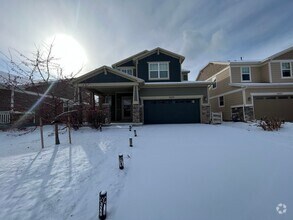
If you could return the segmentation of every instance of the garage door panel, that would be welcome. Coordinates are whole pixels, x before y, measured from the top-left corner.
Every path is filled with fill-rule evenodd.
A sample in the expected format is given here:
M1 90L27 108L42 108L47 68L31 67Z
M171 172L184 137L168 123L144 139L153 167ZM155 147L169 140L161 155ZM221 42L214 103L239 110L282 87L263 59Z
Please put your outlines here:
M144 100L144 124L154 124L175 123L200 123L200 118L199 99L182 99L178 100Z
M289 96L257 96L259 97L254 97L254 108L255 118L258 119L265 117L275 117L288 121L293 121L293 97Z

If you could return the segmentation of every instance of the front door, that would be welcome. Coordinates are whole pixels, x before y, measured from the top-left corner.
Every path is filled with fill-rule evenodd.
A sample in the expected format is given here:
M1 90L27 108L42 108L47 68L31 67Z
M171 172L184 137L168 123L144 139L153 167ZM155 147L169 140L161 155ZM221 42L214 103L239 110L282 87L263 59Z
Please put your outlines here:
M132 98L130 97L122 97L122 120L127 120L131 119L132 105Z

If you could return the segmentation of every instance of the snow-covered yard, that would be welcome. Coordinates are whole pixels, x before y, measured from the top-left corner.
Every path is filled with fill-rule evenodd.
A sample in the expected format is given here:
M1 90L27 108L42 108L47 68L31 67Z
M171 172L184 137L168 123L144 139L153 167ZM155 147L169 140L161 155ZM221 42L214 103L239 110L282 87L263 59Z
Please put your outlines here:
M39 130L23 135L21 131L7 132L0 132L0 219L98 219L98 192L106 189L108 193L108 202L107 219L160 220L197 219L204 220L221 219L225 220L252 219L293 219L293 124L286 123L279 132L266 132L255 126L243 123L225 123L217 126L200 124L178 125L151 125L135 127L139 137L133 137L134 147L128 147L128 138L134 134L125 126L114 126L106 128L101 132L86 127L72 133L73 145L67 144L67 134L65 130L61 136L61 145L55 146L51 126L45 126L45 149L40 150ZM118 169L118 153L124 153L125 170ZM286 204L287 212L281 215L277 213L276 206L280 203Z

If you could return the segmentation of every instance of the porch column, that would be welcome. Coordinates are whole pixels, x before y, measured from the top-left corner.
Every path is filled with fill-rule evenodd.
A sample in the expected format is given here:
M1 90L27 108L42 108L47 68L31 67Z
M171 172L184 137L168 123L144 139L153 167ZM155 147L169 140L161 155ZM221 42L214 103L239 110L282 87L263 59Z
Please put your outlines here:
M140 123L141 121L140 112L139 97L138 86L133 86L133 103L132 118L133 118L132 122L135 123Z

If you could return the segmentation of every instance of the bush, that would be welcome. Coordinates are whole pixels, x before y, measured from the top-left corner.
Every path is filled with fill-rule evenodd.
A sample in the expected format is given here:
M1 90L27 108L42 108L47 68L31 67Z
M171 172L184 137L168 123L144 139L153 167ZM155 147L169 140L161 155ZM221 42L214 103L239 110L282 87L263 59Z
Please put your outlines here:
M278 130L280 129L282 124L284 124L284 121L277 118L270 117L269 119L269 117L265 117L265 118L260 120L259 125L259 126L263 128L263 130L268 131L273 131Z

